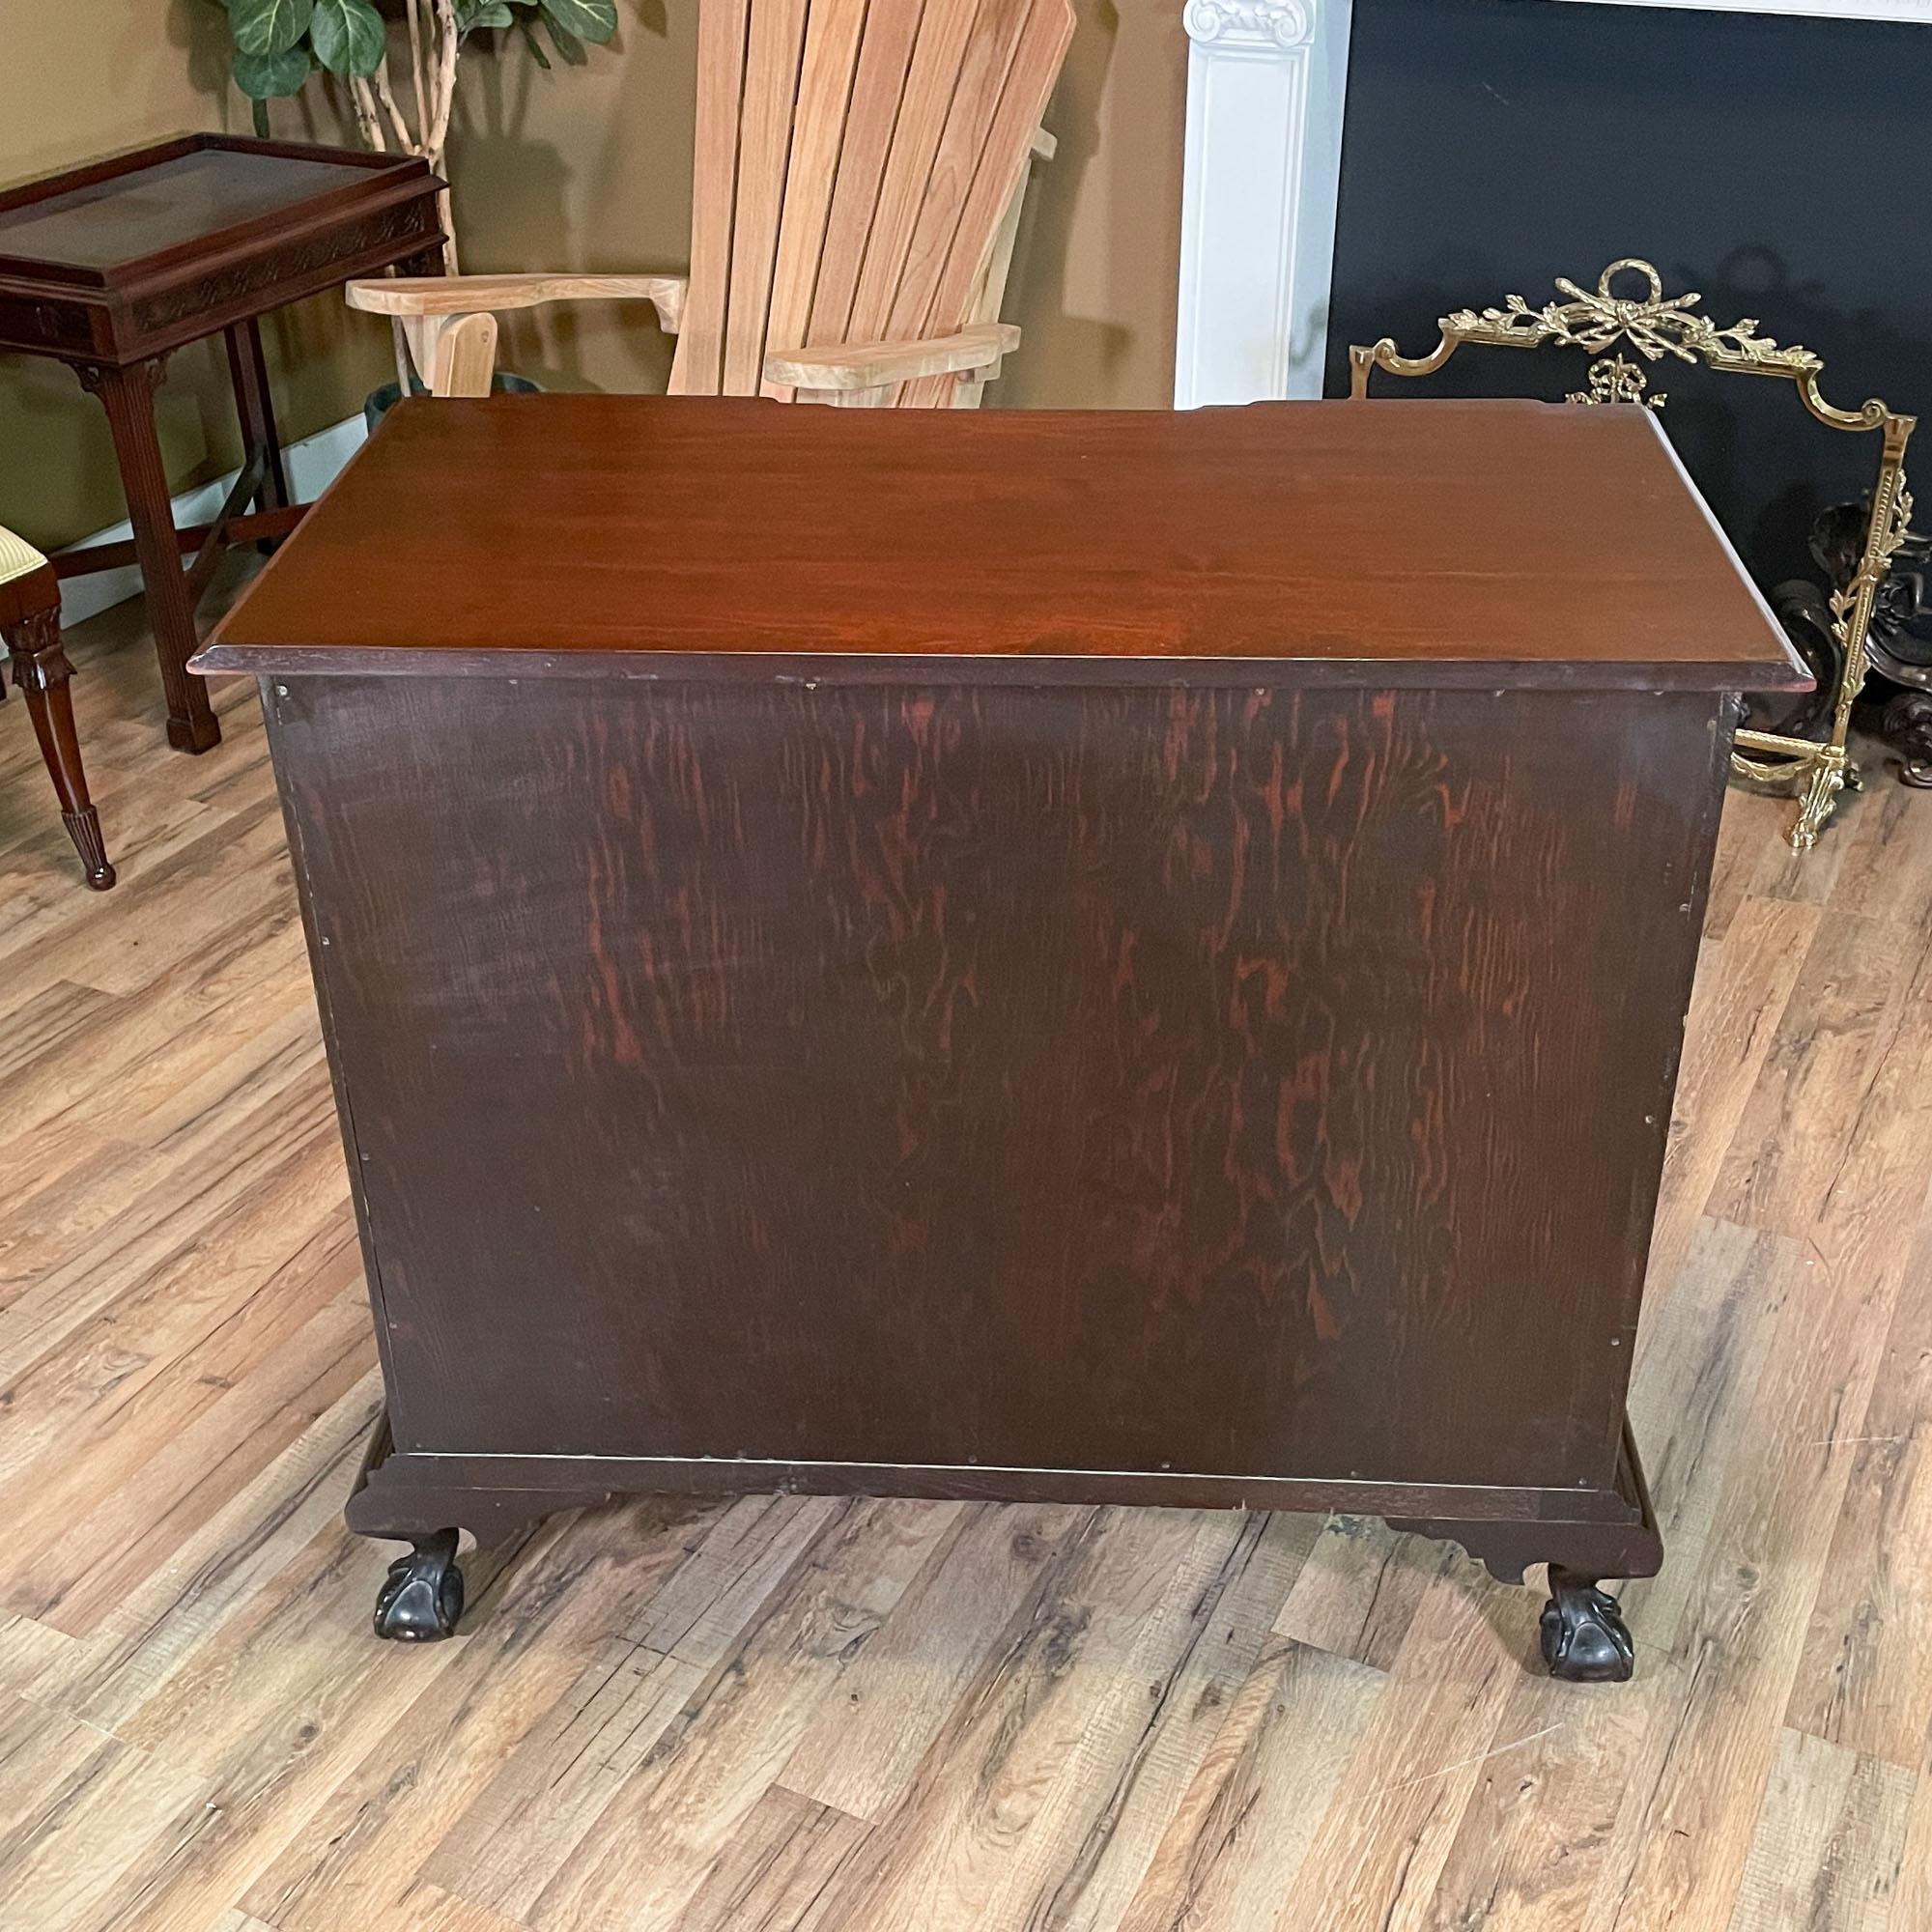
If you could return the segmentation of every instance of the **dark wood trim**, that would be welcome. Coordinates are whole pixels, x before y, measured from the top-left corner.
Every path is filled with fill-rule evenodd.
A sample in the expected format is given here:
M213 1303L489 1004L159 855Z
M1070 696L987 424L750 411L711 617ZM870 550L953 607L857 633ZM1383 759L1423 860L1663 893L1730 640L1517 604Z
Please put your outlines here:
M1642 1531L1632 1523L1632 1499L1619 1490L1507 1488L1200 1473L664 1458L436 1454L395 1450L384 1416L346 1512L350 1528L366 1535L409 1537L457 1522L486 1542L499 1540L547 1514L625 1495L664 1492L859 1494L919 1499L1095 1503L1203 1509L1236 1508L1378 1516L1404 1529L1463 1543L1477 1554L1514 1540L1538 1550L1525 1563L1628 1548L1634 1562L1642 1561ZM1649 1570L1604 1567L1599 1575L1653 1575Z
M265 469L256 507L264 511L289 507L294 499L289 486L259 318L251 317L224 330L233 392L245 451L262 451Z
M198 608L217 564L233 539L233 528L243 513L243 506L263 492L268 472L268 449L259 445L250 450L213 523L196 551L186 577L190 603Z
M62 552L49 561L62 582L138 564L140 548L130 539ZM293 532L306 513L307 505L297 505L234 517L226 526L229 543L278 541ZM209 523L178 527L173 533L179 551L185 554L199 550L216 526Z
M1457 1543L1502 1583L1521 1583L1527 1568L1538 1563L1557 1564L1591 1577L1640 1577L1658 1575L1662 1563L1662 1542L1628 1415L1622 1421L1615 1492L1618 1520L1584 1520L1580 1512L1576 1520L1489 1521L1451 1519L1436 1512L1413 1519L1386 1517L1392 1528Z
M218 629L192 661L200 674L623 680L656 683L812 683L853 688L939 685L970 681L973 685L1193 689L1445 690L1548 691L1628 690L1618 667L1579 664L1342 659L1231 659L1113 656L810 654L794 652L552 651L512 643L477 650L229 641ZM1738 668L1715 663L1646 667L1643 686L1657 694L1724 690Z

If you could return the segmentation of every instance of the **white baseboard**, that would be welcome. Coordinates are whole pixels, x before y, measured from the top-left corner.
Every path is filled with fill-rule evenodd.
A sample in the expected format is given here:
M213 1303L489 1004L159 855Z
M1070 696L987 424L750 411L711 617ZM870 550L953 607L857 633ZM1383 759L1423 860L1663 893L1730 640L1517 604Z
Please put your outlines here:
M358 412L289 446L283 453L290 485L298 502L312 500L334 478L366 439L365 421ZM70 627L140 593L143 581L138 567L130 566L64 581L62 587L62 623ZM240 472L236 470L173 497L173 512L178 527L209 522L217 514ZM77 551L132 537L132 525L125 521L69 547Z

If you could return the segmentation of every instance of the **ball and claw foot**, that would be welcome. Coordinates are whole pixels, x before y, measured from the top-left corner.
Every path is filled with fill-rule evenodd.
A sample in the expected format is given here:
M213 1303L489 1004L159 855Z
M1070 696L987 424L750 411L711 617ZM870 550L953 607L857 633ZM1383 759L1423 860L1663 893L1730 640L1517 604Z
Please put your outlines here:
M454 1527L413 1539L412 1552L392 1562L378 1598L374 1617L375 1634L380 1637L410 1642L437 1641L454 1634L464 1605L464 1581L455 1560L460 1533Z
M1595 1577L1581 1576L1553 1564L1548 1567L1549 1599L1541 1614L1540 1634L1542 1654L1553 1678L1579 1683L1625 1682L1633 1676L1635 1649L1616 1600L1599 1588Z

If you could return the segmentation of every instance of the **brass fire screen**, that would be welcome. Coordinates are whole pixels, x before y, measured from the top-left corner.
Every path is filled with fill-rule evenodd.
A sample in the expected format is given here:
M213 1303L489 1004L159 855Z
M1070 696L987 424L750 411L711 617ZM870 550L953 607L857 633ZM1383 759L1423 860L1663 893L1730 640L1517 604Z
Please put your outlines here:
M1643 361L1617 355L1591 364L1587 387L1566 398L1585 407L1616 402L1660 408L1665 398L1651 392L1644 366L1668 356L1726 372L1781 378L1791 383L1811 415L1835 430L1881 433L1880 467L1861 553L1851 580L1831 591L1832 631L1840 654L1825 741L1744 728L1736 733L1732 767L1752 780L1795 783L1801 806L1789 840L1801 852L1814 845L1840 790L1859 780L1846 750L1852 711L1866 674L1868 639L1877 596L1909 531L1912 506L1904 470L1904 455L1917 419L1870 399L1855 412L1836 408L1821 394L1822 357L1800 345L1782 346L1759 333L1755 318L1721 327L1696 311L1699 294L1665 297L1660 271L1645 260L1626 258L1608 266L1592 293L1564 277L1555 286L1566 298L1533 310L1520 296L1509 296L1505 308L1461 309L1439 320L1440 340L1425 356L1405 357L1391 338L1350 349L1352 397L1364 397L1374 369L1410 378L1434 374L1466 342L1528 350L1553 344L1578 349L1594 359L1625 344ZM1635 297L1613 294L1618 276L1641 277L1644 293Z

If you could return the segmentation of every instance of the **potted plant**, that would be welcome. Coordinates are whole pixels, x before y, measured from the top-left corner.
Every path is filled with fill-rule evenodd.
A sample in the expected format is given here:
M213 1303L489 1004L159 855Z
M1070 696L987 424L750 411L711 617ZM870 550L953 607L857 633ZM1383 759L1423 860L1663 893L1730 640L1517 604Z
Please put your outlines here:
M255 132L270 134L269 102L296 96L319 73L331 79L342 89L363 142L378 152L419 155L443 180L460 56L475 36L515 33L542 68L551 68L538 32L572 65L583 60L582 43L608 43L617 28L616 0L385 0L382 10L371 0L215 0L224 10L234 44L232 78L253 104ZM441 197L446 272L458 273L458 251L448 190ZM380 390L369 408L373 419L395 396ZM407 376L407 355L397 329L399 374ZM502 386L534 387L522 379L502 377Z

